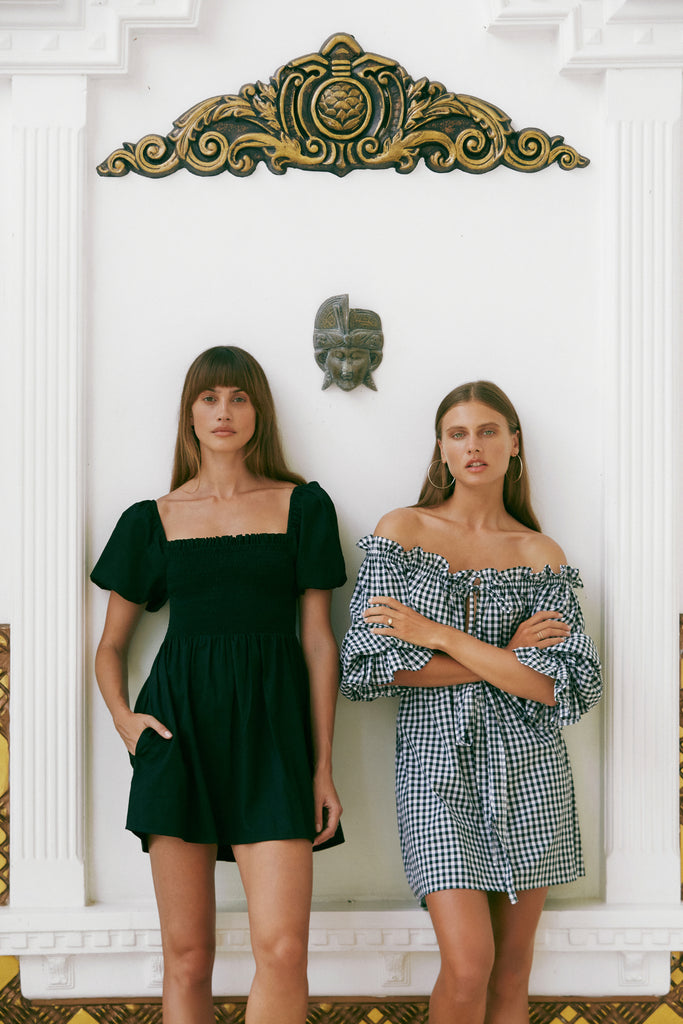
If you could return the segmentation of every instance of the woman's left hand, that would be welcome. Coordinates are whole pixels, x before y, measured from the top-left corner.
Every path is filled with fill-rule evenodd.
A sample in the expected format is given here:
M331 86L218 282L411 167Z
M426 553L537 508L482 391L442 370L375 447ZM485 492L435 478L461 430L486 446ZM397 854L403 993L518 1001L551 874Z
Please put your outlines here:
M314 775L313 786L316 836L313 843L314 847L334 837L343 809L332 779L331 773L327 771L317 771Z
M435 650L440 649L439 640L445 627L393 598L385 596L375 596L371 600L363 615L365 621L375 635L393 636L419 646Z

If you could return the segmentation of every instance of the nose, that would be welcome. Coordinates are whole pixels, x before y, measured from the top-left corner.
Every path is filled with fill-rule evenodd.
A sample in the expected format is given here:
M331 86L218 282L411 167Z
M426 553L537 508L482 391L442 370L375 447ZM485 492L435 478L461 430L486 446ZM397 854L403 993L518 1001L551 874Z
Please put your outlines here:
M468 446L468 452L478 452L479 448L477 440L473 438L470 442Z
M218 409L218 419L221 420L230 419L230 406L228 401L221 403Z

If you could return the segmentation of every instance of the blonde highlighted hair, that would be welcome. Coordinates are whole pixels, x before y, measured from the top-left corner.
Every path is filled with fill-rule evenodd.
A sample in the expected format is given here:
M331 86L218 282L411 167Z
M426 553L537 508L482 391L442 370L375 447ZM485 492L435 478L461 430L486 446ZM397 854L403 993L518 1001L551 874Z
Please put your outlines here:
M283 454L272 394L263 369L254 357L238 346L216 346L205 351L196 358L187 371L182 393L172 475L171 490L175 490L197 475L201 466L200 447L192 426L192 405L203 391L217 387L231 387L241 389L249 396L256 413L256 427L244 456L245 466L255 476L299 484L304 482L303 478L289 469Z
M415 507L433 507L440 504L452 495L456 485L446 465L441 460L441 454L438 442L441 436L443 418L450 409L465 402L476 401L488 406L504 417L511 434L518 433L520 463L516 457L512 457L505 477L503 489L503 499L505 510L519 522L537 532L541 532L541 527L531 505L529 477L524 459L524 450L521 426L515 409L508 397L498 386L488 381L476 381L461 385L444 397L437 410L435 420L436 440L430 466ZM520 475L522 464L524 468Z

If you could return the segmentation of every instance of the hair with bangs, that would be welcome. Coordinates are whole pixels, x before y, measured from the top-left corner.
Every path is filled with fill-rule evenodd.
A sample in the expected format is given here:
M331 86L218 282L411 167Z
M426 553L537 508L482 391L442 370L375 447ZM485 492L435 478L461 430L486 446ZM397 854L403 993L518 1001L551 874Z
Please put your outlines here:
M449 472L447 466L443 463L438 441L441 437L443 418L449 410L458 405L471 401L481 402L502 415L505 419L511 434L517 432L519 444L519 455L523 462L524 468L519 480L519 462L513 457L504 479L503 500L506 511L518 521L534 531L541 532L541 527L531 505L529 477L524 459L524 450L521 426L515 409L508 397L498 386L488 381L476 381L461 385L444 397L437 410L435 420L436 441L429 470L422 487L416 507L433 507L439 505L453 494L456 484L454 480L448 483ZM438 466L433 465L438 459ZM435 483L429 479L430 474Z
M200 447L192 425L192 405L203 391L217 387L233 387L242 390L249 396L256 413L255 431L244 455L245 467L255 476L299 484L304 482L303 478L289 469L284 457L271 390L262 367L252 355L237 346L215 346L200 354L191 365L187 373L182 392L171 484L172 491L198 475L201 465Z

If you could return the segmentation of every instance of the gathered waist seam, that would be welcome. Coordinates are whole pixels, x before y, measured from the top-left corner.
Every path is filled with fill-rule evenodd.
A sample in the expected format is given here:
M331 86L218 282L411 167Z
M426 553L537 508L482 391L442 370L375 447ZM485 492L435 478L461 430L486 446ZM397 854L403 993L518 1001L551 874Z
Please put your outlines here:
M267 630L249 631L237 629L233 630L229 630L223 629L215 631L188 631L176 629L168 629L164 639L181 638L195 638L252 637L256 638L261 637L270 637L277 636L298 639L297 634L295 629L287 630L282 629L276 630Z

